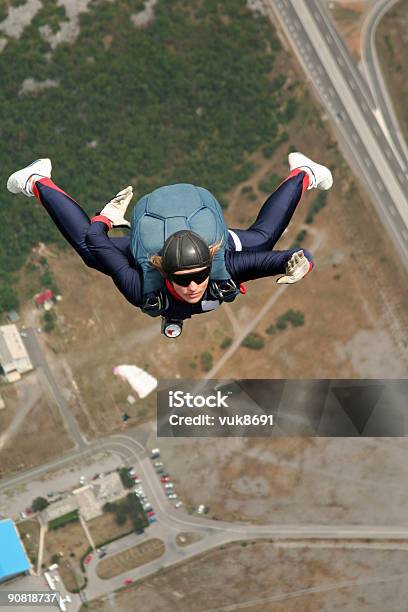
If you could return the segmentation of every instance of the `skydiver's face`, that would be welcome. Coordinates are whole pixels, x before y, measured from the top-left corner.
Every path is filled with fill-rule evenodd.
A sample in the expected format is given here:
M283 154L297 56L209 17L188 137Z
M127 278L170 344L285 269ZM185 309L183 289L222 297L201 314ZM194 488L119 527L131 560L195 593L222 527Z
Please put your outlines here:
M177 294L184 300L191 304L198 303L202 298L207 288L209 281L209 275L202 283L198 283L193 280L186 286L179 285L175 282L174 277L189 274L194 274L202 271L206 269L205 267L202 267L193 269L175 272L172 278L172 285Z

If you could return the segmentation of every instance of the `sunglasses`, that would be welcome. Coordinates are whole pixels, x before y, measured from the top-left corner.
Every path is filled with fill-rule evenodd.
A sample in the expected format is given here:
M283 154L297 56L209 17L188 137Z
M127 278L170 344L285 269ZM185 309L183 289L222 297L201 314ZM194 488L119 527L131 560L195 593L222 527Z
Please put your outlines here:
M196 284L200 284L204 282L208 277L210 273L210 267L207 267L201 271L191 273L187 274L173 274L169 275L169 280L174 283L180 286L184 287L188 287L191 282L195 282Z

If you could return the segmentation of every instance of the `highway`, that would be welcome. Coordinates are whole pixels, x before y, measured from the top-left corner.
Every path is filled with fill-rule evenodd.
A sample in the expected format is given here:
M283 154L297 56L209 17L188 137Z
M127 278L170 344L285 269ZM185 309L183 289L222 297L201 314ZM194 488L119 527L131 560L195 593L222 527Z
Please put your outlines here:
M340 146L354 171L364 184L383 224L400 253L403 264L408 268L408 206L406 194L408 190L408 166L406 158L402 159L394 145L390 145L388 130L370 107L375 105L375 100L355 67L334 27L318 0L264 0L272 21L277 17L282 28L299 61L333 124Z
M379 0L374 4L364 20L362 31L362 44L361 48L362 56L362 67L364 71L366 79L370 87L374 101L371 107L376 114L380 116L385 125L389 135L389 139L392 144L397 155L406 169L408 157L408 148L400 129L386 85L384 81L378 56L376 51L375 40L377 28L384 14L391 9L398 0Z

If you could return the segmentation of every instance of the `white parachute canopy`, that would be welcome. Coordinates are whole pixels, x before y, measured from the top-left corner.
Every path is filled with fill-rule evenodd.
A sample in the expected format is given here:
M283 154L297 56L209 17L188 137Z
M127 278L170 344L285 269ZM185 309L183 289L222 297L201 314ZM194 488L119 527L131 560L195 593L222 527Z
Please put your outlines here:
M113 373L118 376L123 380L126 380L138 395L142 399L146 397L157 387L158 383L157 379L151 375L149 373L134 365L120 365L113 368Z

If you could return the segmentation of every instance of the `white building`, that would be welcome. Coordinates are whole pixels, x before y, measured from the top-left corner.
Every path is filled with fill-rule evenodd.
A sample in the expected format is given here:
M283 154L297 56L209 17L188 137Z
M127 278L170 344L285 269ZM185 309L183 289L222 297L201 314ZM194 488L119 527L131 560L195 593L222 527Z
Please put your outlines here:
M22 374L33 369L32 365L23 342L17 328L13 323L8 325L0 326L0 365L8 382L13 382L20 379Z

